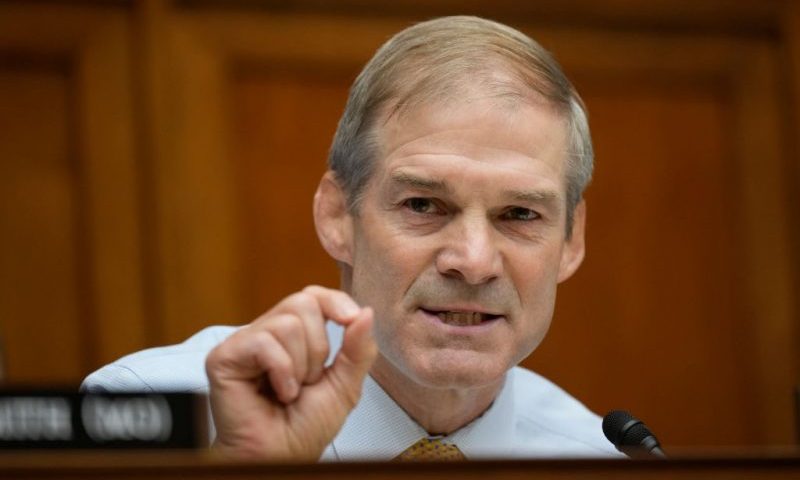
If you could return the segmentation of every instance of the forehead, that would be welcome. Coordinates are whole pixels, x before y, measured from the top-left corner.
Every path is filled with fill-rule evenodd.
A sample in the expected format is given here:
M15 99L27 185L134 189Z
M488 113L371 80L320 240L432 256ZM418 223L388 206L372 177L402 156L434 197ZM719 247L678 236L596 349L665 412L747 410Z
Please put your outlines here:
M451 102L419 106L391 116L384 120L376 133L380 150L378 171L386 175L399 168L408 168L448 171L457 168L510 177L533 178L558 183L557 190L563 190L568 155L567 124L563 115L544 102L511 100L479 97L456 103Z

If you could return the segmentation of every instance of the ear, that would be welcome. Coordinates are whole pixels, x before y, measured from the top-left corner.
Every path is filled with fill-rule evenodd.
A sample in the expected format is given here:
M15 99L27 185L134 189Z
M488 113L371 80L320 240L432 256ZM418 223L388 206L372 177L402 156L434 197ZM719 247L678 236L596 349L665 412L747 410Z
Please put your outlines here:
M565 243L561 256L558 279L559 283L564 281L571 277L579 267L584 259L585 251L585 232L586 210L585 200L582 199L575 208L573 218L573 222L571 236Z
M347 208L346 196L336 179L334 172L329 170L325 173L321 179L314 197L313 210L316 232L323 247L331 257L340 262L352 265L352 252L353 226L352 217Z

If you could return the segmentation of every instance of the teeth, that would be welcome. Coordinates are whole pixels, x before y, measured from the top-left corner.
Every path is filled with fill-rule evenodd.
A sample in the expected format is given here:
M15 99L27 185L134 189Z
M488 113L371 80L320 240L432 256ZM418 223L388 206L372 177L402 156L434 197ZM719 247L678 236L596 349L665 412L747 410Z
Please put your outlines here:
M445 323L460 326L467 326L480 324L484 318L483 314L476 312L456 312L450 311L448 312L439 312L438 317Z

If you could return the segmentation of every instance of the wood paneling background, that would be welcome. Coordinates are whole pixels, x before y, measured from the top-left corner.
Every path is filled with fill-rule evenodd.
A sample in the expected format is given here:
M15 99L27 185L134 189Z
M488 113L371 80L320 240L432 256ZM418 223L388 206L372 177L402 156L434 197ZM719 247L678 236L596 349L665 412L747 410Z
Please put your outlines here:
M351 80L384 39L415 21L441 14L476 13L511 23L554 51L588 104L597 152L595 180L587 193L589 219L587 260L577 275L562 287L550 336L525 363L556 381L596 411L628 407L652 425L667 446L781 444L795 441L792 387L800 382L799 274L800 202L800 8L792 1L612 1L476 2L395 0L390 6L360 1L147 1L135 2L0 2L0 323L8 382L77 383L88 371L135 349L179 341L208 324L243 324L307 282L337 286L338 273L317 242L311 219L311 199Z
M8 381L73 383L98 363L146 344L141 249L142 241L138 195L137 146L134 138L133 89L130 79L130 39L129 13L120 9L73 8L66 5L0 4L0 152L2 219L0 235L0 336L3 340Z

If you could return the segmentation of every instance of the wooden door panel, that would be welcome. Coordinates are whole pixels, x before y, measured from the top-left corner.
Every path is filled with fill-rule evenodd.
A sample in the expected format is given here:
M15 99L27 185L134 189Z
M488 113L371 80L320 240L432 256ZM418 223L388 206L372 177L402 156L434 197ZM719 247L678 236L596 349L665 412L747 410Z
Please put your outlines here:
M74 114L70 107L71 84L66 65L41 63L35 66L9 62L0 67L0 156L0 298L0 328L7 360L6 380L13 382L64 382L78 379L87 366L82 351L90 348L81 322L86 313L82 298L86 284L85 255L81 211L81 176L76 164L69 134L69 120Z
M325 253L316 237L311 213L313 196L319 179L326 169L327 152L346 98L351 77L321 72L316 74L299 71L275 72L243 69L232 85L234 101L234 144L237 152L231 157L237 168L243 226L241 254L248 318L253 318L286 296L311 283L337 288L339 283L338 272L331 258Z
M50 383L77 384L90 371L148 343L145 337L149 327L143 313L146 309L142 293L138 193L130 79L129 31L124 6L96 10L83 6L0 4L0 152L2 219L0 225L0 249L3 260L0 275L0 334L5 345L8 381L19 383Z

